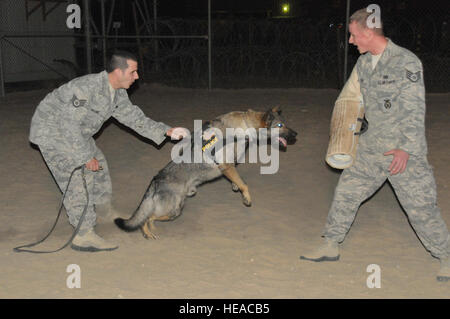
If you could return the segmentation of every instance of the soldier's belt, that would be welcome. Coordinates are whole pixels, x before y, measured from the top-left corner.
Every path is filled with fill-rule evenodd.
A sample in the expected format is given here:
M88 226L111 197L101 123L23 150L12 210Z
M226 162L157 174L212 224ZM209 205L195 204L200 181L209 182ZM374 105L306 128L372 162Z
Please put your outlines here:
M359 136L367 130L367 121L363 126L364 118L364 107L360 101L352 100L338 100L335 104L332 115L330 129L330 136L328 148L326 156L326 162L331 166L338 169L342 169L350 167L354 163Z

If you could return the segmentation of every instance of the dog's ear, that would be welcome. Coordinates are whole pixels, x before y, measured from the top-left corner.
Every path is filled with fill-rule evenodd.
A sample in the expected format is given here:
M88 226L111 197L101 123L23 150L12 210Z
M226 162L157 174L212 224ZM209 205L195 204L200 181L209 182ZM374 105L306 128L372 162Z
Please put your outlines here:
M262 120L266 125L266 126L270 126L269 124L272 122L274 118L275 118L271 109L269 110L268 111L264 113Z
M278 105L274 107L271 109L271 112L276 113L278 113L280 116L281 112L281 107Z

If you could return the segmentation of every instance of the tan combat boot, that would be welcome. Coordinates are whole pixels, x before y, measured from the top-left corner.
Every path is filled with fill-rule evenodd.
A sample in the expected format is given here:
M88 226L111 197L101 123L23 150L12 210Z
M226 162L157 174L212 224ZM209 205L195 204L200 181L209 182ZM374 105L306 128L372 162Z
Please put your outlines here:
M340 256L339 251L338 243L329 239L325 239L324 243L322 245L308 253L304 255L300 256L300 259L305 260L317 262L328 261L338 261Z
M71 248L78 251L94 252L103 251L111 251L117 249L118 245L109 242L105 240L96 234L92 228L86 232L79 233L73 238Z

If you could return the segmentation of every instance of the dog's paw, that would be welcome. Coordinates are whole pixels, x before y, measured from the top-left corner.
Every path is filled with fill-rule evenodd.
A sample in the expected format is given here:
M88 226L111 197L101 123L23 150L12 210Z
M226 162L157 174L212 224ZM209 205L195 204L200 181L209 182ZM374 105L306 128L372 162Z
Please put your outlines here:
M250 207L252 204L251 200L246 198L243 198L243 202L245 206Z
M158 235L154 233L148 233L150 234L143 233L143 237L148 240L149 239L158 240L160 238L159 235Z
M239 191L239 187L234 183L232 183L232 189L234 192L238 192Z

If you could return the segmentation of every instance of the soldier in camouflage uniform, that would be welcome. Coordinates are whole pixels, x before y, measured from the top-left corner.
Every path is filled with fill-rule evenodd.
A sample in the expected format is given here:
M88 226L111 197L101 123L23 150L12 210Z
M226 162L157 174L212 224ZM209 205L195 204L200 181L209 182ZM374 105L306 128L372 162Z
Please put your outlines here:
M136 56L124 51L113 54L105 71L76 78L49 93L39 104L32 118L29 138L32 143L37 144L48 167L62 192L66 190L71 173L78 167L84 165L85 177L89 200L85 217L78 233L72 243L72 248L81 251L96 251L117 249L117 245L106 241L94 232L97 212L111 216L111 204L112 187L107 163L103 154L97 147L93 138L108 118L113 117L123 124L131 128L141 135L160 145L168 135L175 139L186 136L184 129L171 127L163 123L154 121L146 116L138 106L132 104L128 97L126 89L138 78ZM75 171L66 194L64 202L71 226L77 226L87 201L81 170Z
M360 9L350 19L350 37L349 42L357 46L361 55L346 85L338 98L346 98L350 95L362 95L365 109L365 115L369 123L369 130L360 136L355 164L344 170L337 185L323 234L326 242L317 249L299 258L314 261L334 261L339 259L339 244L343 241L353 222L357 211L361 203L372 195L388 179L407 214L409 220L416 233L427 250L441 261L441 267L437 277L440 282L450 280L450 234L437 205L435 181L432 170L427 160L427 144L425 138L425 93L421 61L413 53L395 44L383 35L381 28L375 29L368 28L365 22L370 14L364 9Z

